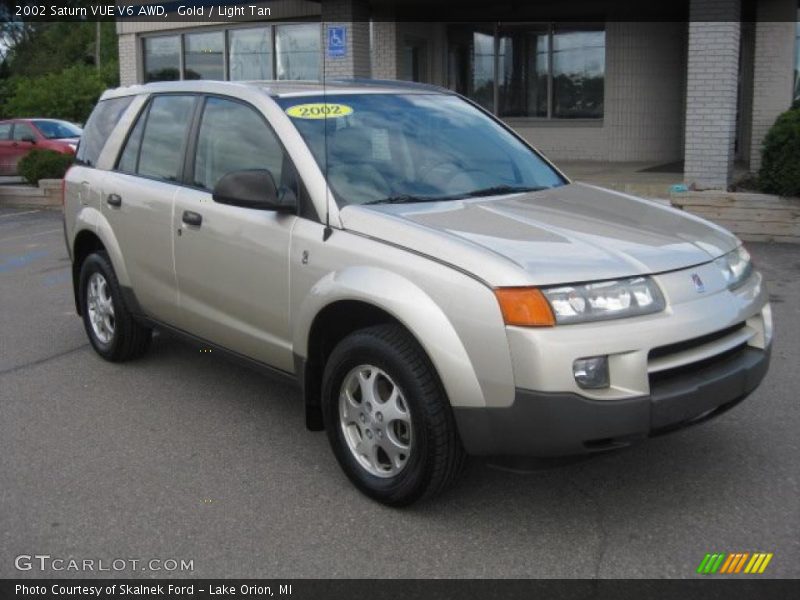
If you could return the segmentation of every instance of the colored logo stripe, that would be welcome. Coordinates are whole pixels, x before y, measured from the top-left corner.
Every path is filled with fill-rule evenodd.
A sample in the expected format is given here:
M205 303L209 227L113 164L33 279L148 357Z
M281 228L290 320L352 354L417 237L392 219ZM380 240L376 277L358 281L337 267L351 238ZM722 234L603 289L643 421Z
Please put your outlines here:
M707 553L696 570L697 574L736 574L740 573L751 574L763 574L773 557L773 553L755 553L751 554L746 552L744 553Z

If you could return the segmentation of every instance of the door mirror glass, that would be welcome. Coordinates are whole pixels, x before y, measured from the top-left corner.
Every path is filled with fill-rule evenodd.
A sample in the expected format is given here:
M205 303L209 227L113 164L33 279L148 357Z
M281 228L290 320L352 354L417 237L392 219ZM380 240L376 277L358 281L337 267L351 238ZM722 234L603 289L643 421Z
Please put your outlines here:
M278 190L271 172L266 169L250 169L230 172L220 178L213 190L212 199L218 203L248 208L284 212L296 212L296 199L293 194L279 194Z

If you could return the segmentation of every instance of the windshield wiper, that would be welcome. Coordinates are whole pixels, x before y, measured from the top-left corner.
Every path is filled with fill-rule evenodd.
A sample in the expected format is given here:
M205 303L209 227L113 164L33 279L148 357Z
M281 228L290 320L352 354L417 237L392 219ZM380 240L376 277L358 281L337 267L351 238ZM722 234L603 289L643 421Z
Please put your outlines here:
M425 202L434 202L450 198L445 196L435 197L417 196L405 194L401 195L398 195L380 199L372 200L362 203L362 205L392 204L420 203Z
M548 189L548 186L520 186L500 185L474 190L464 194L463 197L480 197L516 193L539 191L546 189Z
M362 205L391 204L400 204L445 201L505 194L538 191L549 188L546 186L518 186L500 185L474 190L469 192L450 195L436 196L418 196L406 194L391 196L386 198L373 200L362 203Z

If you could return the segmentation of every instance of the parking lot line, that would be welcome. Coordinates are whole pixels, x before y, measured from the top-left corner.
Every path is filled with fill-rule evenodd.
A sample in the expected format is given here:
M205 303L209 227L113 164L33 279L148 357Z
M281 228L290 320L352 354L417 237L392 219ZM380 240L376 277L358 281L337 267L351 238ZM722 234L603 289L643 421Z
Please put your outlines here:
M15 217L20 215L31 214L41 212L41 211L37 209L38 210L32 210L20 212L11 213L3 215L0 215L0 219L10 217Z
M18 239L27 238L44 235L61 231L58 227L57 229L53 229L39 232L21 235L7 237L5 238L0 238L0 243L14 240Z

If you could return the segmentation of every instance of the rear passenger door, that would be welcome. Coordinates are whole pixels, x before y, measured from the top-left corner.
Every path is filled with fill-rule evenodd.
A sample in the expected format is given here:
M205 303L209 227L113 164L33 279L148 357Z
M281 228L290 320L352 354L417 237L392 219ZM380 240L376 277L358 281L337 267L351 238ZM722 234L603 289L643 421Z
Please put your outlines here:
M111 224L120 246L135 295L140 305L148 315L168 324L176 324L179 314L172 248L172 223L173 203L182 178L185 150L198 96L182 94L154 95L142 111L126 140L114 171L108 174L104 188L105 197L101 208Z
M176 271L181 307L180 323L182 329L234 351L286 371L293 370L291 346L289 339L289 271L288 254L291 232L297 216L214 203L211 191L222 176L233 171L248 169L268 169L282 192L297 194L297 182L294 170L277 137L260 112L250 105L233 99L209 96L205 100L196 128L198 133L187 161L186 186L176 195L173 225Z

